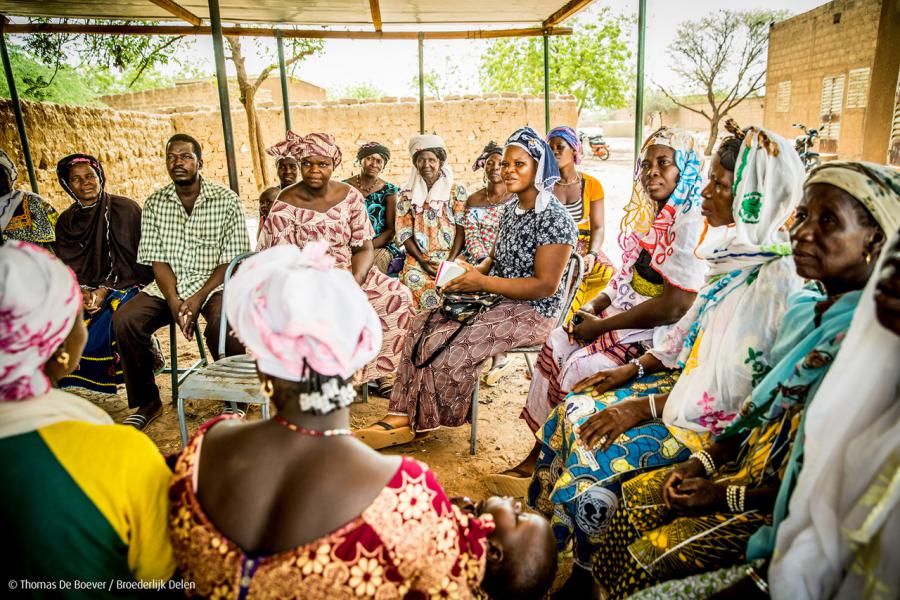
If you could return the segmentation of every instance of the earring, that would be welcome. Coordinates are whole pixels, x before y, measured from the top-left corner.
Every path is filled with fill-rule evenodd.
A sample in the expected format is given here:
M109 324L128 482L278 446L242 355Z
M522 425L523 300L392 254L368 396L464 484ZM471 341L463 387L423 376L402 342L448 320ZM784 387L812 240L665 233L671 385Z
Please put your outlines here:
M69 361L70 357L68 352L62 349L56 359L58 363L62 364L65 368L69 368Z
M274 393L274 389L273 384L271 379L267 379L261 384L260 389L261 394L268 399L271 400Z
M867 265L869 265L871 261L872 256L870 252L866 251L864 253L865 260Z

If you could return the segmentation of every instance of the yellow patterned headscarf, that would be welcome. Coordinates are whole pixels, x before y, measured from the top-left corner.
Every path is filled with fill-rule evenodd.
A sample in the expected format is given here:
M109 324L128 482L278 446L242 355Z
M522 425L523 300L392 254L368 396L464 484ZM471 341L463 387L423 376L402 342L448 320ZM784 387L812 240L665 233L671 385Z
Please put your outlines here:
M846 192L861 202L882 228L886 236L893 234L900 226L900 173L888 166L865 162L854 162L834 161L822 165L813 170L805 182L805 186L820 183L830 184Z

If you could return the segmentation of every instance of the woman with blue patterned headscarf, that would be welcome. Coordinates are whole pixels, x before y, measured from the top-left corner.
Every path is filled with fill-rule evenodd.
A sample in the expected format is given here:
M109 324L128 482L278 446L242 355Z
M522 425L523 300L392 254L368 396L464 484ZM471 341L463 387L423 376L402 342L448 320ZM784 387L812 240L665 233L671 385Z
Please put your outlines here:
M507 142L501 167L507 189L514 194L501 215L499 234L491 256L476 267L464 264L465 272L442 287L445 292L485 292L499 295L503 299L464 326L434 310L419 314L410 327L387 415L384 419L356 433L357 437L376 449L411 442L416 434L440 428L464 425L470 413L473 390L483 365L491 356L517 348L540 343L550 331L563 306L560 282L576 242L576 226L553 194L553 183L560 177L555 158L544 140L528 127L515 132Z

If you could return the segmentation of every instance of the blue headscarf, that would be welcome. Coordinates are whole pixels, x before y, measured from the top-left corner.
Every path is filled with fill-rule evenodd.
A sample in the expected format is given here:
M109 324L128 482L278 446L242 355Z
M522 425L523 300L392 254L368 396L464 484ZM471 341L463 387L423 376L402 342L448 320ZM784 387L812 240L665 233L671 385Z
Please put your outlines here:
M553 191L554 185L561 178L557 162L548 144L531 127L523 127L514 132L506 142L506 146L516 146L525 150L537 163L537 167L534 185L538 191L535 207L536 212L542 212L549 204L551 199L555 198Z
M552 138L557 137L562 139L573 149L574 155L574 162L577 166L581 162L582 150L582 145L575 130L568 126L559 126L550 130L547 136L548 145Z

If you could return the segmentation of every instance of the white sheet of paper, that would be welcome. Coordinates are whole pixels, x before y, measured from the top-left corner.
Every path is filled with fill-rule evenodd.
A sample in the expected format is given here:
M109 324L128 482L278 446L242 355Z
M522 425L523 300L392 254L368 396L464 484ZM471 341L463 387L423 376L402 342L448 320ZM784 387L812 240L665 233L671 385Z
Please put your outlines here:
M465 273L465 269L460 265L453 261L442 261L439 266L435 280L437 287L442 287L454 279Z

